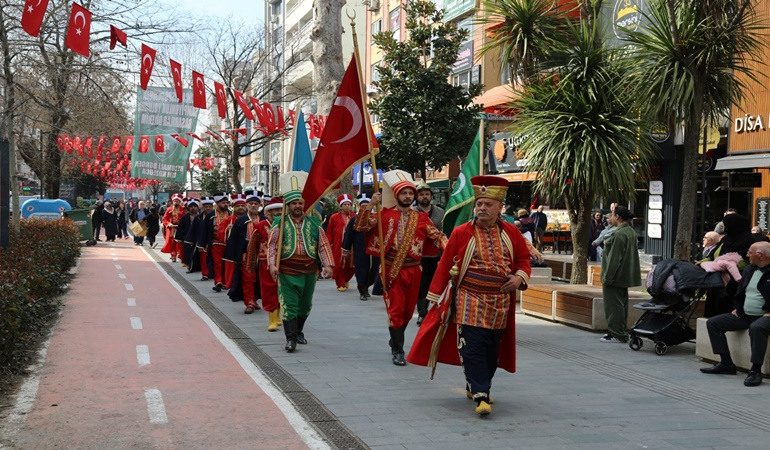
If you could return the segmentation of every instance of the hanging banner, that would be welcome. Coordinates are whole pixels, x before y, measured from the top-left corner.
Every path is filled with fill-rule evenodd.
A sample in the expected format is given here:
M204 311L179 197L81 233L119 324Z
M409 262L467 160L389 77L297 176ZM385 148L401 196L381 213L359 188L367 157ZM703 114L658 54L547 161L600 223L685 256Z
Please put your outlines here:
M135 121L134 136L161 136L165 137L163 152L155 151L139 152L140 139L136 139L132 148L131 177L182 183L186 183L186 171L192 148L192 140L185 146L177 140L172 138L170 134L183 134L194 131L197 123L199 109L192 105L192 89L183 89L183 102L179 103L175 88L148 87L146 91L138 88Z

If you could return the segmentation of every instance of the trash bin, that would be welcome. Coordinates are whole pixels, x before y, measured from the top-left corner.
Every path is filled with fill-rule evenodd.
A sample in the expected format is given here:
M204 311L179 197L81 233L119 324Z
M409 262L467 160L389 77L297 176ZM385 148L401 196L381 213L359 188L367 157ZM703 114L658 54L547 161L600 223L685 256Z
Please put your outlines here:
M93 237L93 232L91 219L90 215L91 211L90 209L82 209L78 210L73 210L62 212L62 218L68 218L78 225L80 229L81 240L86 242L86 246L92 246L96 244L96 242Z

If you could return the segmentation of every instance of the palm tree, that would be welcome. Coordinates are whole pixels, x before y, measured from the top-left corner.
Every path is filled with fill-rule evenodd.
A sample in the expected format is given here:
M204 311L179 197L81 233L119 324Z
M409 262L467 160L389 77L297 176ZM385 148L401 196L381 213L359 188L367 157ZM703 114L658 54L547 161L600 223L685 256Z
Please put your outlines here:
M652 155L652 145L643 129L649 129L632 109L633 97L629 92L627 76L631 68L611 50L604 46L595 20L567 25L569 47L564 47L563 63L551 69L550 73L532 80L513 104L521 113L514 129L521 136L527 136L521 147L528 161L527 170L541 173L533 187L537 193L552 199L562 198L568 209L574 250L571 284L586 284L590 213L593 205L601 197L634 197L635 178L645 173Z
M739 104L746 90L745 79L757 80L750 66L758 61L764 43L763 35L766 29L754 9L754 0L651 0L646 17L648 24L634 31L625 31L632 47L631 57L636 68L630 83L636 91L635 96L644 102L642 108L665 124L685 124L683 183L675 241L674 256L684 260L690 256L696 202L698 139L704 123L712 123L728 111L731 103Z

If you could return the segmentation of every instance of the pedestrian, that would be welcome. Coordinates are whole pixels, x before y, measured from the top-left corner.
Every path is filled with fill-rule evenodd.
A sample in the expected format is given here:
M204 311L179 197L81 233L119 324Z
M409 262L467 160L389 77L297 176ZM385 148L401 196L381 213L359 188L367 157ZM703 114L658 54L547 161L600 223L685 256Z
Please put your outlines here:
M103 205L101 201L97 201L95 204L95 208L92 212L91 217L93 232L94 240L101 241L100 237L102 225L102 221L103 215L102 216L103 209Z
M721 235L725 234L724 223L724 221L721 221L716 224L714 231ZM738 213L736 209L734 208L729 208L723 212L723 218L729 215Z
M196 253L199 258L199 262L202 274L201 281L209 281L209 276L213 268L210 264L207 248L200 246L201 236L205 233L206 219L213 211L215 202L213 196L205 196L201 198L201 211L195 218L193 224L193 237L196 248Z
M229 204L230 200L227 193L222 192L214 195L213 197L215 204L214 210L208 213L205 217L198 244L198 247L207 252L208 258L207 262L212 268L211 272L214 282L213 291L220 292L225 286L225 264L223 258L227 237L228 225L231 221L230 216Z
M617 203L611 203L610 208L610 213L605 216L607 223L604 228L600 233L598 237L591 243L592 246L597 247L603 246L605 240L609 239L609 238L615 231L616 227L611 224L609 220L609 217L617 206Z
M280 175L279 182L286 209L277 225L273 227L270 233L268 247L268 261L270 274L278 284L278 294L283 317L283 323L286 340L285 350L290 353L294 352L297 344L308 344L303 331L312 307L312 300L317 279L317 260L321 260L323 277L330 277L333 273L334 262L330 244L322 227L320 215L313 208L306 215L302 194L307 178L307 172L293 171ZM278 245L279 237L282 242Z
M366 251L373 255L380 255L379 234L377 228L378 216L371 213L371 209L378 206L382 201L383 206L379 215L382 222L382 228L385 259L381 265L381 270L384 274L384 297L388 318L392 359L394 365L405 366L404 340L405 330L414 313L419 293L422 271L420 265L423 253L440 251L447 242L446 237L433 224L427 214L419 213L410 208L417 194L416 187L408 173L400 170L393 170L383 174L383 193L374 193L370 204L362 209L356 219L356 231L367 231L369 244Z
M270 229L276 221L276 218L280 219L283 208L283 197L272 197L263 209L263 213L266 218L257 224L257 232L259 236L260 244L258 257L259 263L259 283L262 296L262 307L268 314L269 321L268 326L268 331L275 332L281 324L280 307L277 282L270 276L268 260L268 245Z
M534 219L530 217L529 211L523 209L519 209L517 213L518 219L521 223L521 229L522 233L529 232L531 237L530 242L534 242L534 236L536 233L536 229Z
M147 225L147 230L146 237L150 246L153 250L157 245L156 241L156 237L160 230L160 216L156 207L151 207L149 213L145 218Z
M328 220L328 225L325 231L330 243L334 257L335 264L333 277L335 281L338 291L343 292L349 287L349 282L355 273L354 262L352 258L346 258L343 263L342 252L342 246L347 228L348 224L355 218L355 213L351 212L352 204L353 200L351 194L340 194L337 199L340 206L341 210L331 215Z
M625 343L628 339L627 325L628 309L628 288L641 285L641 275L638 248L638 239L636 233L629 223L632 217L631 211L622 206L616 206L609 216L609 223L616 228L611 236L604 241L604 251L602 255L601 270L601 277L605 316L607 321L608 333L601 338L601 342L610 343Z
M475 200L475 217L471 222L455 227L442 256L429 290L428 301L439 303L437 308L432 308L418 333L409 356L409 362L426 366L431 356L443 363L462 365L466 381L466 396L476 401L475 412L481 416L491 413L491 383L498 366L509 372L515 372L515 291L526 289L530 275L530 252L522 235L516 227L500 218L509 181L497 176L476 176L471 179ZM443 317L447 317L446 333L436 350L431 352Z
M348 223L342 245L341 261L340 264L348 264L347 259L352 259L355 270L355 275L360 301L366 301L370 297L369 290L369 286L372 286L378 278L379 262L379 258L366 253L366 232L360 232L355 230L355 221L353 220ZM360 193L357 197L360 209L367 206L372 199L364 193Z
M259 250L261 243L260 236L257 232L257 225L261 220L259 211L261 200L259 196L252 193L245 198L247 212L236 219L226 245L224 257L225 261L231 261L235 264L232 282L228 294L232 301L242 301L245 306L244 314L251 314L260 308L258 302L259 297L258 259Z
M598 239L600 234L604 229L604 225L601 211L596 211L593 215L591 220L590 233L590 242L588 250L589 260L592 261L600 261L600 257L602 248L591 244Z
M119 201L118 206L116 211L117 215L118 233L118 238L129 239L129 236L127 228L128 217L125 204L123 201Z
M743 260L738 263L738 269L743 270L748 264L748 258L747 253L752 244L756 242L750 231L751 227L749 219L733 210L727 210L723 218L721 228L722 234L719 243L706 259L711 262L721 255L733 252L743 256ZM738 282L731 278L724 288L716 288L708 289L703 313L704 317L712 317L732 311L734 298L738 287Z
M534 242L536 247L539 252L543 251L544 240L545 232L547 228L548 222L548 217L544 212L545 206L541 204L538 206L536 211L531 216L534 222L535 227Z
M145 217L149 214L149 210L146 206L145 201L139 201L138 206L139 207L133 208L129 216L131 223L135 223L137 222L142 223L144 222L146 226ZM145 238L144 236L140 236L134 235L134 239L135 245L142 246Z
M223 254L224 270L224 288L229 290L232 286L236 270L236 260L233 248L234 242L229 239L236 221L240 218L247 215L247 193L236 193L231 196L233 208L233 213L222 225L224 228L225 249Z
M105 201L103 210L102 211L102 222L105 231L106 241L110 242L114 242L117 235L119 231L117 219L117 212L110 201Z
M193 240L193 236L197 237L197 230L193 229L193 224L195 219L199 213L200 203L198 199L189 199L186 203L185 214L182 215L175 232L174 239L181 249L178 254L183 267L187 267L187 273L198 272L200 269L199 259L196 253L196 241Z
M418 326L422 323L427 312L428 303L426 299L429 287L437 267L440 255L440 251L435 247L431 247L424 249L421 261L422 272L417 304L418 317L416 323ZM421 181L417 186L417 204L413 207L416 211L427 214L433 224L440 230L442 229L445 210L432 204L433 198L433 193L430 187L425 181Z
M185 213L185 209L182 203L182 196L179 194L173 194L171 201L171 206L166 209L162 217L162 222L165 232L165 243L160 252L170 254L171 262L176 262L177 257L183 258L182 251L182 246L175 241L176 230L180 220Z

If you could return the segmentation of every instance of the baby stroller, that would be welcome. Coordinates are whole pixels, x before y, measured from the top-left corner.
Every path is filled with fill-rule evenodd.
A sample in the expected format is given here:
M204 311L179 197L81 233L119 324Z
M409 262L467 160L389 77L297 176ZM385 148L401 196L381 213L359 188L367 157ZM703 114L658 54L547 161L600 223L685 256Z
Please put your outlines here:
M709 288L724 287L723 277L717 272L707 272L702 268L689 262L671 259L660 261L648 274L646 284L647 290L653 297L650 302L633 305L634 307L645 311L629 331L629 347L636 352L643 347L643 337L654 342L656 355L666 355L669 346L680 344L695 339L696 332L690 325L690 321L696 309L698 302L705 298L706 293Z

